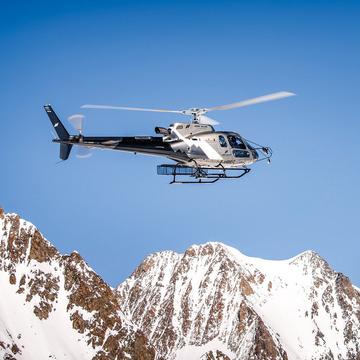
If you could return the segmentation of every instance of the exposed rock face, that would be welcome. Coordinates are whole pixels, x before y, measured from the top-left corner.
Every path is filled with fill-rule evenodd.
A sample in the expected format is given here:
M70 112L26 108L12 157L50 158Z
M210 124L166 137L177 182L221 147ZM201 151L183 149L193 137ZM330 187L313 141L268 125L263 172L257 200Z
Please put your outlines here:
M115 290L109 287L86 263L78 253L62 256L33 225L12 214L5 214L0 208L0 358L20 360L46 359L115 360L129 359L140 360L274 360L317 359L360 360L360 293L343 274L334 272L324 260L314 252L308 251L290 260L270 261L246 257L233 248L218 243L190 247L183 255L168 251L150 255L141 263L130 277Z
M234 249L218 243L210 243L191 247L183 254L165 251L147 257L127 280L117 288L118 298L127 318L140 326L157 350L156 359L232 359L360 359L360 302L359 293L344 275L334 272L320 256L310 250L292 259L283 261L269 261L246 257Z
M149 346L146 338L140 331L124 318L117 300L112 289L97 275L90 269L78 253L73 253L69 256L62 256L41 234L34 226L15 215L6 215L0 210L0 285L1 289L0 310L0 357L8 359L57 359L64 358L89 359L138 359L149 360L154 358L154 350Z

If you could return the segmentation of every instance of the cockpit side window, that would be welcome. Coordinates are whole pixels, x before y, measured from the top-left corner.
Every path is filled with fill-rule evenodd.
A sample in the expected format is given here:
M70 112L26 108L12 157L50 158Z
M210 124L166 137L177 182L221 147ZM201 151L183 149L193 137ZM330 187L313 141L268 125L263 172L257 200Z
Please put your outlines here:
M250 155L249 151L239 150L235 149L237 150L233 150L233 155L238 158L245 158L250 157Z
M227 136L230 146L233 148L246 150L246 147L244 143L240 137L238 136L233 135L229 135Z
M219 142L221 147L227 147L227 143L225 137L223 135L219 135Z

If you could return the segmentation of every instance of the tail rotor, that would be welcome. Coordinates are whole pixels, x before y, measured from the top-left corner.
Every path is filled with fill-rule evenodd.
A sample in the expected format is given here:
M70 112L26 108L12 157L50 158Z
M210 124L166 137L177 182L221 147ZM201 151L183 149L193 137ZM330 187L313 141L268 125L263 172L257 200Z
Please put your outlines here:
M81 114L75 114L68 117L68 120L77 131L79 132L80 136L82 136L85 116Z
M90 157L92 155L91 148L87 146L82 145L83 139L83 133L85 116L81 114L75 114L68 117L68 120L72 125L79 133L79 142L76 151L77 149L76 157L82 159Z
M77 150L76 155L76 157L82 159L87 158L91 156L92 156L91 148L86 147L82 146L78 146L76 150Z

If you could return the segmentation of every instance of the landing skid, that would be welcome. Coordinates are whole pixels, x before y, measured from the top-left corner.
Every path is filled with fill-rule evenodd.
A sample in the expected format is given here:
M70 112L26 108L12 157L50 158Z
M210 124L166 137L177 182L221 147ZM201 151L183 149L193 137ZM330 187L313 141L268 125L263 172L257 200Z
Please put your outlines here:
M196 164L196 167L190 167L178 164L172 165L165 164L157 166L157 171L158 175L166 175L174 177L170 183L171 184L208 184L217 182L218 180L231 179L236 179L240 178L250 172L251 169L247 168L243 168L225 169L220 163L217 168L201 167ZM177 179L182 176L186 176L195 180L179 180ZM231 172L238 174L236 175L232 175L228 173Z

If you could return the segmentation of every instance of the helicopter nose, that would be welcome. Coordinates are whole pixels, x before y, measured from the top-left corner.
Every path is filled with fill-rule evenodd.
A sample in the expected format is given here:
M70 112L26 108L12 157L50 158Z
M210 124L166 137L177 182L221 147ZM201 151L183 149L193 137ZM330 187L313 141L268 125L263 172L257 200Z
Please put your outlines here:
M252 153L254 160L258 160L259 159L259 155L258 151L254 150L252 150Z
M270 164L271 160L272 153L272 149L269 147L262 147L261 150L265 156L265 159L266 157L268 163Z

